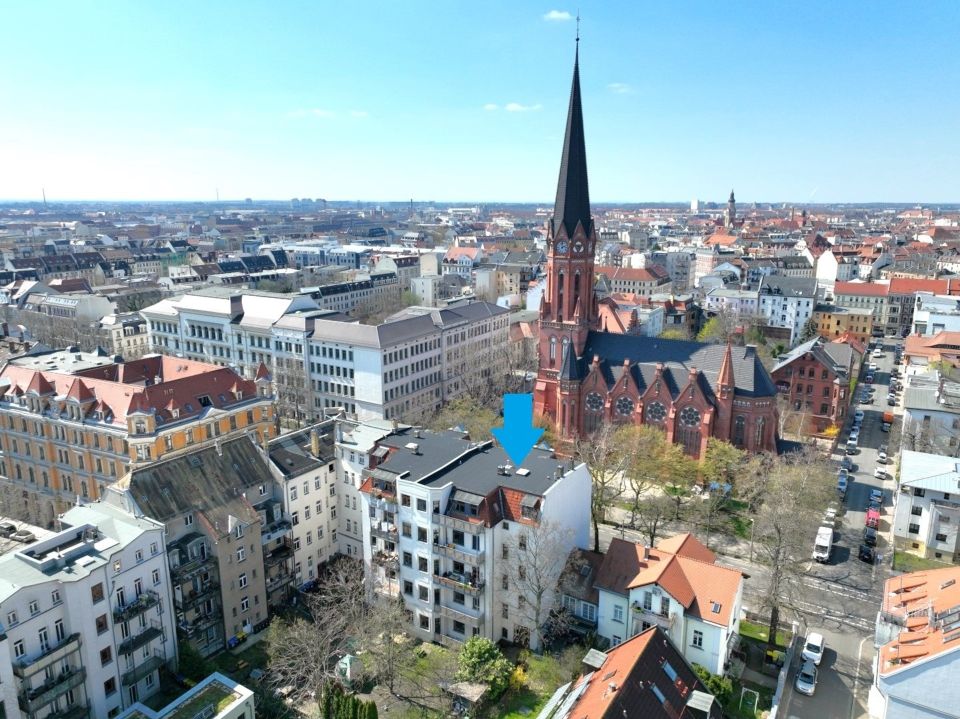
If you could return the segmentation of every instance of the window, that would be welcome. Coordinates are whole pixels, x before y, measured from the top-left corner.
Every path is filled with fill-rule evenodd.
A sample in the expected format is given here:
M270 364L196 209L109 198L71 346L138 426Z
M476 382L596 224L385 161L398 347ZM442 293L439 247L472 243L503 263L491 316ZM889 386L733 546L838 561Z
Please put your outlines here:
M290 499L292 501L297 499L298 495L297 488L294 486L292 486L289 491Z
M427 586L423 585L418 585L418 596L421 601L429 601L429 591Z
M19 658L25 656L25 646L23 640L17 640L14 644L14 654L15 658Z
M104 681L104 692L106 696L109 696L116 692L117 689L116 684L116 678L112 677Z
M520 534L518 539L518 543L519 549L523 550L527 550L527 539L526 534Z
M941 542L946 542L947 540L947 535L943 533L937 533L935 539L936 537L936 541Z
M235 536L238 540L239 539L243 537L244 531L242 525L238 524L235 529Z
M412 506L411 505L410 496L405 494L401 494L401 506L408 507Z
M237 562L243 562L245 559L245 550L242 546L240 549L239 547L236 554L237 558Z
M159 585L161 581L160 572L158 569L154 569L151 576L153 585L155 586Z
M192 514L189 514L185 516L184 520L185 526L191 526L193 523L193 518Z
M910 523L908 528L908 532L911 533L915 534L919 533L919 524L914 523Z
M915 487L914 490L914 496L919 497L924 497L925 495L925 489L917 487Z
M62 600L59 590L52 590L51 596L52 604L55 606L60 604Z
M622 638L618 635L612 635L611 642L611 646L616 646L622 643Z
M420 629L425 630L429 630L430 626L429 616L423 614L419 614L419 623Z
M665 704L666 701L665 696L659 688L655 684L651 684L651 691L657 698L661 704Z
M412 567L412 554L409 552L403 552L403 566Z
M249 609L249 596L245 596L241 598L240 607L240 612L247 612Z
M248 581L246 573L241 573L238 578L239 586L241 589L247 587Z
M108 630L107 616L104 614L97 617L95 621L96 630L98 634L102 634Z
M91 595L93 603L98 603L104 599L104 589L102 583L99 583L91 587Z
M922 506L915 506L911 507L911 515L916 516L922 516Z
M509 555L509 550L508 546L505 544L503 545L502 546L502 559L508 559Z
M106 666L112 662L112 649L108 646L100 651L100 658L102 666Z
M502 603L501 611L501 615L503 619L509 619L509 605L506 603Z
M155 556L158 552L158 545L156 542L152 542L150 546L151 556Z
M428 572L428 563L426 558L418 555L418 570L421 572Z
M411 538L412 534L412 525L408 522L403 522L401 525L401 533L403 537Z
M678 675L674 669L669 663L670 662L665 661L662 666L664 672L668 677L670 679L671 683L676 681Z
M426 500L422 498L417 498L416 503L416 507L417 511L425 512L427 508Z
M623 621L624 610L622 605L614 605L613 610L613 621L622 623Z
M408 580L404 580L403 585L403 594L407 596L412 596L413 592L413 583Z
M299 523L299 511L295 511L291 513L291 524L296 527Z
M465 603L465 595L463 592L455 591L453 593L453 601L455 604L462 605Z
M39 602L36 600L31 600L29 603L29 610L32 617L40 613Z
M501 585L503 590L508 590L509 588L509 580L508 575L504 574L502 577Z
M417 536L419 542L427 543L427 529L424 527L418 527Z
M694 648L703 649L703 632L699 630L693 630L692 645Z

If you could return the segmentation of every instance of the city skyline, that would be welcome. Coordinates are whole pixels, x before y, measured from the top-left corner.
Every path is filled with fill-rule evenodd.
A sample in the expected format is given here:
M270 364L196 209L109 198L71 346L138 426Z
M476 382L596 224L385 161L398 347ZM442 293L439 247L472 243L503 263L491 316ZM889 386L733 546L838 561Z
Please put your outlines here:
M10 8L11 26L26 28L0 50L0 63L22 70L0 77L0 95L7 105L0 148L6 172L0 175L0 200L93 201L146 201L279 200L305 196L339 200L548 203L555 180L574 50L575 6L496 3L476 7L423 3L414 10L370 3L368 12L285 3L279 10L256 4L157 7L67 3L50 6ZM954 4L843 6L814 3L788 9L759 5L733 10L695 2L680 9L597 4L582 7L581 70L592 198L599 204L724 200L733 186L740 202L951 204L959 200L949 174L960 158L951 134L960 101L944 91L960 78L960 61L948 51L950 18L960 16Z

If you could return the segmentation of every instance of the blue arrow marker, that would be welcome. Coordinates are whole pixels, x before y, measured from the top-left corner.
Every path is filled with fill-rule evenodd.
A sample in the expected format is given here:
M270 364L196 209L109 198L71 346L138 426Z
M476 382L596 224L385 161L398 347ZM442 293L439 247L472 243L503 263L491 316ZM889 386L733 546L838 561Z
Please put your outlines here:
M533 394L507 394L503 396L504 408L504 420L503 427L492 428L492 433L517 467L521 466L533 447L539 440L544 433L543 429L534 427L532 423L533 417Z

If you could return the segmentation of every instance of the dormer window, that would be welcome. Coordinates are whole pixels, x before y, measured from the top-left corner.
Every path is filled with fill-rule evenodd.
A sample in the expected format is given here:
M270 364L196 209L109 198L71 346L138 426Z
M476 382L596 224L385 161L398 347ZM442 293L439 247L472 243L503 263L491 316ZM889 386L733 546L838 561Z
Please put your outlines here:
M238 540L242 538L244 533L243 530L243 526L239 524L238 524L235 529L235 536Z
M140 419L135 422L135 434L146 434L146 423Z
M213 405L211 398L207 395L197 397L199 403L201 407L209 407Z

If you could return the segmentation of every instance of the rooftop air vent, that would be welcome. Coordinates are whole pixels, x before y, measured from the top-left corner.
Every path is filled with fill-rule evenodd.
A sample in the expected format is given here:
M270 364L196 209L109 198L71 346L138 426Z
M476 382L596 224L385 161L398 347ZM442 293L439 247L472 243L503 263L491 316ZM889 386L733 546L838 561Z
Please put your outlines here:
M405 448L410 451L414 454L419 454L419 444L414 442L410 442L405 445Z
M516 472L517 475L525 477L530 475L530 470L526 468L519 468Z

